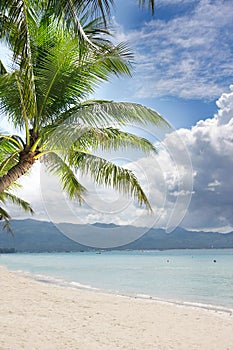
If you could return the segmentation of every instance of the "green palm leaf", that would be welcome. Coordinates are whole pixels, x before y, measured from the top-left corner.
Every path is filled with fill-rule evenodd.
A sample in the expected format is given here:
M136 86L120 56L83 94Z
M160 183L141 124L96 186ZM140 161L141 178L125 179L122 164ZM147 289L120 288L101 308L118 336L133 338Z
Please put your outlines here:
M1 150L0 155L0 176L7 172L10 169L18 162L20 152L23 148L22 142L21 138L15 135L6 135L0 134L0 146Z
M53 24L49 24L49 29L43 26L39 28L37 38L36 50L33 56L37 54L35 68L34 68L37 79L36 86L38 108L38 114L36 118L36 123L46 123L48 119L54 118L70 106L79 103L89 94L93 92L95 87L102 81L108 79L111 74L119 75L124 74L130 74L132 55L125 44L120 44L114 47L112 44L105 42L98 51L91 49L93 48L83 46L71 35Z
M53 9L55 16L59 18L63 18L64 22L68 27L72 27L76 33L78 33L80 37L85 39L85 33L78 19L79 15L83 12L83 10L89 9L89 15L97 17L101 15L106 26L107 22L107 18L109 18L111 10L111 7L115 1L111 0L63 0L59 1L55 0L48 0L48 9Z
M26 201L7 191L0 194L0 201L4 203L7 201L18 206L26 212L28 212L31 214L35 213L34 212L30 204Z
M42 135L42 140L48 139L48 141L43 149L44 150L65 151L69 149L80 151L81 150L92 150L101 149L106 151L132 148L140 150L145 153L156 152L155 147L146 139L111 127L107 128L96 128L75 123L71 124L54 125L44 128L44 132Z
M17 84L17 80L20 73L17 71L13 71L15 72L8 72L1 76L0 77L0 111L5 114L7 114L12 121L13 121L14 125L19 127L23 127L24 123L24 119L22 119L22 107L20 97L19 89Z
M7 232L13 234L13 232L10 226L10 218L11 218L7 211L1 207L0 208L0 221L3 220L4 222L4 224L2 226L2 230L7 230Z
M136 200L137 200L140 206L145 205L148 210L152 211L150 204L146 195L142 189L136 177L133 172L129 170L112 163L102 158L83 152L75 152L70 151L67 156L70 166L74 167L75 171L80 171L82 175L90 175L96 184L101 185L112 188L118 191L123 194L127 194Z
M47 169L49 172L58 176L62 185L63 189L67 194L70 199L74 199L78 201L80 204L83 200L83 195L86 191L85 187L80 184L70 166L57 154L53 152L46 155L43 160L45 164Z
M34 212L30 204L26 201L9 192L10 191L7 191L0 193L0 202L4 204L8 202L18 206L19 207L26 212L33 214ZM13 232L10 226L10 221L11 217L10 215L4 208L0 207L0 221L3 220L4 222L3 226L2 227L3 231L5 228L9 233L13 234Z
M160 114L153 110L147 107L143 106L139 104L126 102L98 101L87 101L80 105L74 107L70 109L66 112L61 115L57 120L61 123L65 121L69 124L70 122L74 122L81 123L98 127L107 127L111 125L123 126L134 123L142 125L147 125L151 123L159 127L162 127L170 129L170 126L164 118Z
M48 0L48 9L52 8L56 16L62 17L63 15L64 21L68 26L72 25L77 32L80 30L79 25L77 22L77 15L85 9L88 8L91 16L95 16L95 17L100 15L103 19L106 27L107 21L110 17L111 13L111 10L114 6L114 0L68 0L70 1L64 0L59 1L55 0ZM148 7L154 15L154 0L138 0L139 6L144 7L145 3L148 2Z
M115 128L92 128L87 131L79 138L78 142L74 144L74 148L76 147L80 149L90 149L94 150L99 148L105 151L113 150L126 149L131 148L140 150L146 153L152 152L156 152L155 147L146 139L120 130Z
M20 96L21 102L24 106L27 118L32 119L36 112L35 80L32 63L30 32L33 31L36 26L35 20L37 19L36 16L35 8L31 6L30 0L2 0L0 5L1 19L2 26L0 32L0 39L4 38L13 52L14 61L19 63L21 70L21 80L18 82L20 87Z

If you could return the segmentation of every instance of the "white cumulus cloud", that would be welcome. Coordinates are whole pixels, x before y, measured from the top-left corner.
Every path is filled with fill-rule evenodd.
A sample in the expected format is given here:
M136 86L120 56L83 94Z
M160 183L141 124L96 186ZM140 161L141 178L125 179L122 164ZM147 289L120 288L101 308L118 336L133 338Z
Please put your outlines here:
M233 86L231 86L229 93L223 93L217 102L219 109L217 113L213 118L198 122L191 130L187 129L181 129L176 132L186 145L189 154L192 161L193 173L194 179L191 203L182 224L185 227L187 227L207 230L212 228L221 231L233 229L233 169ZM178 145L174 145L173 152L180 153ZM179 165L182 159L178 160Z

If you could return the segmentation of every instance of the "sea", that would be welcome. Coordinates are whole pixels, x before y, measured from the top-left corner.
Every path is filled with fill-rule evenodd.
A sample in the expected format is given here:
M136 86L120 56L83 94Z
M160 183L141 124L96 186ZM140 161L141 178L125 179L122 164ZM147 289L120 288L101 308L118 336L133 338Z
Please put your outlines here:
M86 289L92 289L97 291L129 296L136 298L148 298L157 300L223 310L233 312L233 249L214 249L206 250L134 251L114 251L51 253L29 253L1 254L0 259L0 264L5 266L12 270L19 271L42 282L57 284L67 287Z

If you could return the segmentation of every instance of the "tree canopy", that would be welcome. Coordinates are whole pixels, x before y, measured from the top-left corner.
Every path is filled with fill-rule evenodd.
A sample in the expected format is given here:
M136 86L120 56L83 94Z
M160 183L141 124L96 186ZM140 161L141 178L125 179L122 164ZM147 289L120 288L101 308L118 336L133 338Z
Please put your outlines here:
M131 147L147 152L155 152L154 146L146 139L123 131L122 127L129 123L145 124L152 123L158 126L166 125L165 120L156 112L146 107L129 102L97 101L88 99L100 83L108 80L111 75L131 75L133 56L125 43L113 44L106 25L106 15L114 1L57 1L5 0L0 3L1 19L0 37L12 51L12 69L7 69L0 61L0 103L1 113L8 116L9 122L22 131L19 135L11 135L0 132L0 199L3 203L7 198L31 211L28 203L18 201L11 196L9 189L20 177L26 174L38 159L46 163L48 171L59 176L63 188L71 199L81 201L86 190L77 177L77 171L90 175L97 184L113 187L123 193L133 196L139 203L151 209L150 204L136 177L131 171L100 157L96 156L95 152L99 147L105 150L120 149ZM103 17L90 19L97 9ZM1 216L7 220L5 209L1 208ZM149 1L153 13L153 1ZM140 5L145 5L145 1L139 1Z

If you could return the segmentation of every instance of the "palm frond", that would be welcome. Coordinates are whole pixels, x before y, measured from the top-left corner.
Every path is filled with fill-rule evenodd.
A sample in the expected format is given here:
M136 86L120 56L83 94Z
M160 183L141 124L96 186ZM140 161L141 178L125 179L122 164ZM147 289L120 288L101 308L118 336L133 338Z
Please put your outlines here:
M31 118L35 113L33 105L35 97L34 96L34 85L29 87L30 82L28 80L28 73L27 69L23 70L15 70L11 72L7 72L3 75L0 75L0 108L1 112L8 115L9 119L12 120L15 127L19 127L22 129L25 125L25 124L29 123Z
M21 67L25 67L28 61L28 57L30 54L30 40L29 36L30 34L29 30L36 26L36 22L37 18L35 8L35 6L30 6L32 5L30 0L1 0L0 6L1 20L2 25L0 32L0 38L4 38L9 45L12 50L14 54L14 60L21 56Z
M84 47L74 38L68 33L52 24L48 27L41 27L38 31L37 43L36 47L37 57L34 70L37 78L36 85L38 111L37 120L44 124L54 119L71 105L76 105L95 89L101 81L107 80L111 74L119 75L126 74L130 74L132 55L126 44L120 44L114 47L112 44L104 43L101 48L97 51L89 47Z
M133 63L133 55L129 48L127 44L127 43L122 42L115 46L111 46L107 45L103 46L99 52L96 58L96 61L97 65L103 66L103 67L109 75L109 71L117 76L124 75L131 75L131 71Z
M111 13L111 9L114 5L114 0L85 0L87 1L82 1L84 2L84 6L89 6L91 11L92 15L100 15L103 19L106 26L107 24L107 19L110 17Z
M11 119L13 122L15 126L22 127L24 123L23 124L22 115L22 111L19 91L16 82L16 75L19 73L14 71L15 72L8 72L5 74L0 76L0 111L4 114L8 115L9 119Z
M103 19L105 27L107 23L107 18L109 18L112 5L113 7L114 1L112 0L64 0L59 1L55 0L48 0L48 10L52 8L55 16L59 18L63 18L64 22L68 28L71 27L75 32L79 34L80 38L86 39L85 34L81 25L78 19L81 13L82 13L88 9L89 11L89 16L96 17L100 15Z
M108 128L96 128L75 123L71 124L53 125L44 128L42 135L42 143L45 143L45 147L42 146L42 150L51 150L64 151L71 149L79 151L82 150L92 150L101 149L106 151L111 150L128 149L128 148L140 150L145 153L156 152L155 147L146 139L127 132L122 131L118 129L110 127Z
M124 132L118 129L109 127L111 128L91 128L82 135L73 146L74 150L77 146L77 149L97 149L99 148L105 151L122 149L123 150L130 148L140 150L146 153L152 152L156 152L155 147L146 139L127 132Z
M26 201L9 192L10 191L5 191L1 193L0 194L0 203L4 203L3 204L7 203L11 203L18 206L19 207L26 212L33 214L34 212L30 204ZM3 226L2 227L3 231L5 229L10 233L13 235L13 232L10 225L10 221L11 217L9 213L2 207L0 207L0 221L3 220L4 222Z
M77 35L80 42L81 40L85 44L89 44L92 46L94 46L85 32L79 17L81 10L83 10L82 6L81 1L71 0L48 0L44 8L45 12L43 17L43 21L47 21L54 20L58 23L63 23L63 27L69 30L72 30L76 37Z
M144 204L148 210L152 211L149 201L146 195L142 189L135 175L130 170L126 169L106 160L106 159L89 154L84 152L80 152L70 151L67 156L69 164L77 171L80 171L82 175L90 175L96 184L105 186L109 188L113 188L123 194L129 195L136 200L141 207Z
M35 80L32 63L30 32L37 26L35 22L36 14L33 6L30 6L30 0L1 0L0 11L2 13L1 24L3 24L0 31L0 38L4 38L13 53L14 61L19 64L21 71L21 79L20 83L21 91L21 100L23 100L28 118L31 119L36 112Z
M11 218L7 211L1 207L0 208L0 221L4 220L4 224L2 226L2 230L7 230L7 232L13 235L13 232L10 225L10 220Z
M19 135L9 135L1 134L0 132L0 141L1 145L3 148L8 147L10 151L11 150L16 149L21 150L23 149L24 143L22 139Z
M69 199L73 199L78 201L80 204L83 200L83 196L86 191L85 187L80 184L74 173L69 165L57 154L53 152L54 153L50 153L43 157L43 161L45 164L48 171L58 177L61 183L63 189L67 194L69 198Z
M0 61L0 75L3 75L7 73L7 71L1 60Z
M18 160L18 156L19 152L18 151L11 154L11 155L2 162L0 164L0 175L2 175L8 171L10 169L16 164Z
M14 135L6 135L0 134L0 150L1 148L0 155L0 176L1 176L6 173L10 169L17 163L19 158L19 154L22 149L21 141L20 137L18 137Z
M154 15L155 9L155 1L153 0L138 0L139 6L143 8L144 8L146 3L148 3L148 7L149 9L152 13L152 15Z
M92 126L99 127L120 126L124 126L131 123L136 123L142 125L147 125L151 123L156 126L170 129L171 128L168 122L158 113L150 108L144 106L139 104L126 102L98 101L88 101L69 109L68 111L62 114L57 118L57 122L61 123L66 121L68 123L81 123Z
M107 29L105 25L102 17L95 18L91 20L90 21L89 14L87 13L85 14L84 14L81 20L81 23L83 23L83 27L84 31L88 37L95 46L98 51L99 49L107 44L111 44L110 39L108 38L112 36L108 29Z
M7 191L6 191L0 194L0 201L5 203L7 201L15 205L16 205L26 212L33 214L34 212L30 204L26 201Z
M69 82L69 78L72 79L72 77L75 73L75 68L73 64L74 58L78 53L78 49L76 41L68 35L67 37L60 28L60 33L58 28L55 33L56 28L51 26L50 29L49 36L46 37L46 29L39 32L40 36L38 37L39 51L40 55L37 59L37 63L35 68L38 78L37 84L38 108L38 113L37 118L39 123L45 115L54 113L62 107L66 98L69 100L69 87L73 82ZM80 88L76 87L76 92L73 86L73 93L82 94L83 85L80 83ZM53 38L53 42L51 44L51 37Z

